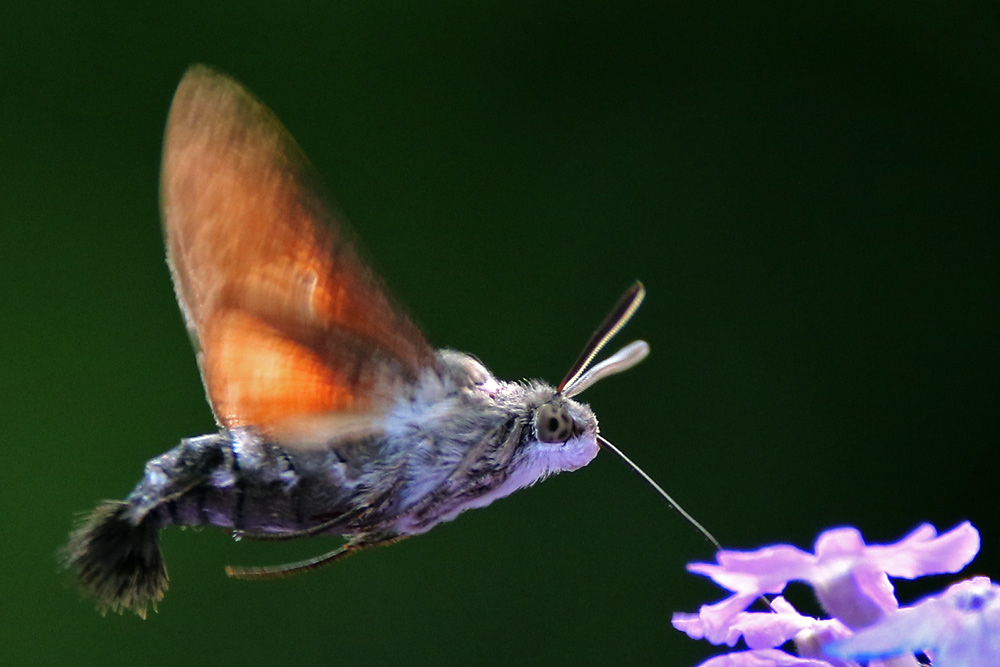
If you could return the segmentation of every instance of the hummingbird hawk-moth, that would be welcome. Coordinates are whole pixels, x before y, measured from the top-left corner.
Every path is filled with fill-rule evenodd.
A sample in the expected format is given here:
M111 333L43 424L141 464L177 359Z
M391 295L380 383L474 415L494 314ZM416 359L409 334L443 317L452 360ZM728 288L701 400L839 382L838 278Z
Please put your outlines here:
M603 446L623 457L600 435L593 411L573 398L598 379L633 366L648 353L648 345L638 340L600 364L590 366L600 349L636 310L645 292L638 282L625 293L560 385L498 380L473 356L448 349L434 350L404 311L391 300L325 201L308 159L274 115L237 82L205 66L194 66L185 74L174 96L165 131L160 192L167 256L179 305L194 346L206 393L220 430L187 440L146 464L143 477L124 501L105 501L75 529L65 550L67 564L102 610L132 611L142 616L163 597L169 581L158 543L159 530L168 525L213 525L249 538L285 539L323 534L344 536L347 542L334 551L306 561L267 568L226 568L231 577L260 578L306 571L364 549L418 534L553 474L586 466Z

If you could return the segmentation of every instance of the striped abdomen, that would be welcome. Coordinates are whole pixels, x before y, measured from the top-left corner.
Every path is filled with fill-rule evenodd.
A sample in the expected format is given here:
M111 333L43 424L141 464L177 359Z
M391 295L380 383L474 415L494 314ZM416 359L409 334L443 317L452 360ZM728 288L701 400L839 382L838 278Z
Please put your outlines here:
M162 599L168 582L158 542L158 531L165 525L211 525L254 533L292 533L318 527L327 533L352 534L382 505L365 491L362 471L353 467L342 452L332 450L296 455L262 441L251 431L237 430L183 440L181 444L146 464L143 478L124 501L105 501L73 532L65 551L68 566L76 570L81 587L96 598L102 610L132 611L144 617L148 606Z

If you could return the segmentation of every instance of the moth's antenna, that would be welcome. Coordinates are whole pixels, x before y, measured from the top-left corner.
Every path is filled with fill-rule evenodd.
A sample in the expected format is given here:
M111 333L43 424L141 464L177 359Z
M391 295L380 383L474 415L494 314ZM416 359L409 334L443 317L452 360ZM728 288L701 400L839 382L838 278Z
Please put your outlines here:
M637 340L629 344L610 357L592 367L581 374L563 389L563 395L568 398L578 395L602 378L628 370L642 361L648 355L650 350L649 346L645 341Z
M702 524L695 519L685 510L654 480L641 468L635 463L623 452L601 435L597 435L597 440L602 447L616 456L652 487L663 499L697 530L718 550L722 550L721 544Z
M641 282L636 281L624 294L588 341L580 355L558 387L557 392L561 394L565 388L570 387L586 372L587 368L606 343L625 325L635 312L641 303L645 295L645 289ZM598 378L594 378L588 385L593 383Z

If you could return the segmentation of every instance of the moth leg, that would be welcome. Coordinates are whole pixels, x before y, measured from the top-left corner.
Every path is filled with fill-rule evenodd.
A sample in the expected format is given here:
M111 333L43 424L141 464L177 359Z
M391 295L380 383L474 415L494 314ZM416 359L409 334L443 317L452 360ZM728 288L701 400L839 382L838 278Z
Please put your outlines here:
M241 530L233 530L232 535L236 540L247 539L262 541L284 541L306 537L316 536L336 526L353 521L369 510L366 507L341 514L315 525L302 529L277 533L256 532Z
M228 576L236 579L247 580L261 580L282 578L313 571L325 565L341 560L351 554L363 549L387 545L400 541L406 535L379 536L361 535L352 539L337 549L315 557L299 561L274 566L252 567L226 566L225 571Z

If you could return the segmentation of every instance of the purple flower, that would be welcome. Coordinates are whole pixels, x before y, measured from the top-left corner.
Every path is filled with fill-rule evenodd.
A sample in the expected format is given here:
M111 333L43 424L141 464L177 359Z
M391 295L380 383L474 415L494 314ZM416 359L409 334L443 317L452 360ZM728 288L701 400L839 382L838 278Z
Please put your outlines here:
M699 667L830 667L831 663L826 661L797 657L776 649L763 649L759 650L735 652L714 657L702 663Z
M939 596L926 598L911 607L901 609L874 626L864 629L850 638L835 642L825 648L828 655L861 661L923 651L932 655L934 667L994 667L1000 664L1000 587L985 577L976 577L953 585Z
M704 638L713 643L734 646L741 637L751 650L727 654L703 663L703 667L739 666L751 667L798 665L855 665L824 653L822 648L896 612L898 606L889 577L912 579L924 575L956 572L972 560L979 548L979 533L968 521L939 537L933 527L925 523L894 545L867 545L855 528L840 528L824 532L816 542L814 554L788 545L778 545L751 552L719 551L716 564L694 563L687 569L710 577L734 594L716 604L702 606L697 615L675 614L673 625L693 638ZM774 612L746 612L747 607L762 594L780 594L793 579L810 584L831 619L815 619L801 615L782 597L771 602ZM792 656L776 648L793 639L801 657ZM852 658L854 653L843 653L842 657Z

